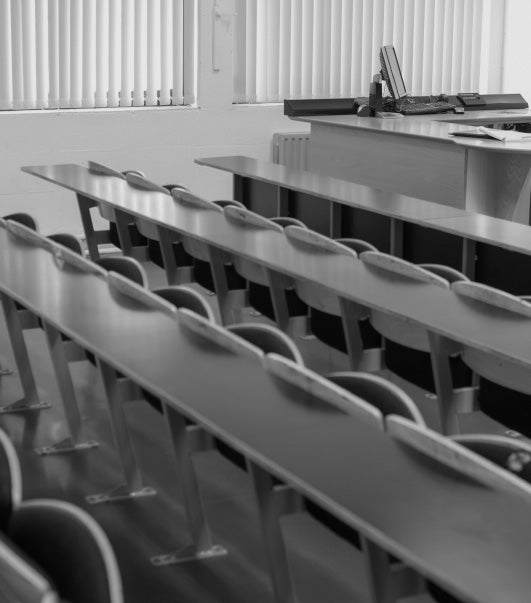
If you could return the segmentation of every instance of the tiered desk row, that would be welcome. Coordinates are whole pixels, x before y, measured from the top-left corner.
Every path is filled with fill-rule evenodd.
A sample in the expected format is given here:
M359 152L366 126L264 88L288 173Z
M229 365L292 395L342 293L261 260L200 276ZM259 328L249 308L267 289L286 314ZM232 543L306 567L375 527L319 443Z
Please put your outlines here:
M192 421L246 457L257 495L276 600L295 601L277 528L286 489L297 492L358 531L366 542L375 601L390 601L385 585L391 571L387 551L463 600L475 602L528 601L531 587L527 561L531 552L529 521L531 491L527 484L447 438L401 418L384 417L306 369L235 343L227 331L173 308L85 260L75 259L59 247L5 223L0 227L0 289L5 299L21 304L53 329L96 356L107 390L116 439L127 482L126 488L109 496L152 495L135 465L121 411L123 400L119 384L125 378L162 400L180 478L184 486L192 545L185 557L215 556L225 551L212 543L190 459L187 423ZM162 246L163 257L170 258L167 247L185 237L206 245L214 264L236 256L261 265L270 272L316 284L349 303L399 317L428 331L443 365L446 341L487 354L519 374L531 375L531 320L526 303L511 297L503 308L456 294L451 288L379 271L367 261L296 244L279 229L260 229L251 221L242 226L226 211L208 211L176 201L163 190L149 190L93 163L90 169L75 165L23 168L28 172L76 192L90 251L95 257L99 236L90 223L90 206L101 205L127 227L131 219L151 224ZM302 178L311 179L302 194L329 199L323 214L332 216L326 234L345 234L337 219L342 202L386 219L391 231L388 249L399 253L406 247L406 226L438 230L440 223L455 216L449 209L426 202L417 213L416 200L402 197L399 211L392 204L398 197L327 179L326 187L335 186L336 195L324 194L319 179L306 174L290 174L280 169L278 179L255 177L278 191L273 200L279 205L265 214L292 212L290 181L299 180L293 194L300 194ZM440 228L463 242L460 266L472 271L473 243L483 237L470 234L472 215L461 212L462 230L453 222ZM502 242L499 246L527 256L525 242ZM249 159L245 174L237 174L242 192L253 177ZM305 211L303 196L297 201L307 225L322 230ZM170 261L165 267L170 283L179 277ZM504 223L490 217L486 225L502 232ZM507 224L523 237L529 230L524 226ZM220 159L209 163L232 169Z

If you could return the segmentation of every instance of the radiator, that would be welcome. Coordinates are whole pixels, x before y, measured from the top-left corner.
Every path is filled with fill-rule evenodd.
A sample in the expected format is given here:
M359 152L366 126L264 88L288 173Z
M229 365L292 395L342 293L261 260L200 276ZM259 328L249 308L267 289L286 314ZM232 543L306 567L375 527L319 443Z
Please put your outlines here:
M301 169L306 169L307 150L310 139L310 133L288 133L282 132L273 134L272 145L272 162L289 167Z

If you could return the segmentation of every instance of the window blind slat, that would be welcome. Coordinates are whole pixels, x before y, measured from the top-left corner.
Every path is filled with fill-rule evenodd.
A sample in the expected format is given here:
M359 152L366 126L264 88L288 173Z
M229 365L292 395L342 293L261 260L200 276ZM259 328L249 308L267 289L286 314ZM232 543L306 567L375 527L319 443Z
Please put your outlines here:
M257 0L257 31L256 40L257 50L256 59L258 67L256 74L256 94L258 102L267 102L267 89L268 67L269 60L268 59L269 46L268 29L268 4L269 0Z
M121 72L121 49L122 45L121 32L122 7L118 2L112 1L109 4L109 44L108 67L108 87L107 106L112 107L118 107L120 103Z
M336 97L340 95L341 77L341 36L337 33L341 31L341 9L342 7L341 0L331 0L331 39L330 62L330 93L332 97Z
M11 11L10 0L0 0L0 110L12 109L12 99L13 91L12 87L11 52Z
M257 36L257 0L249 0L245 3L246 17L246 67L246 72L247 100L250 104L256 102L256 74L257 56L256 52Z
M290 69L290 80L291 98L301 98L302 72L302 4L303 0L292 0L291 23Z
M161 84L159 101L161 105L171 105L171 94L173 59L171 50L172 46L172 21L173 17L172 10L172 6L169 0L161 0L160 9L160 20L161 38L160 42L161 62Z
M340 80L340 96L345 97L350 96L351 88L352 75L350 67L352 63L353 42L353 5L351 0L342 0L341 17L341 48L340 63L341 67ZM355 4L360 4L358 0ZM355 20L359 23L359 18Z
M434 8L434 12L433 21L434 25L433 48L433 65L432 90L435 91L441 92L445 90L443 83L443 52L444 30L444 2L433 0Z
M58 10L59 8L59 107L66 108L70 106L70 5L69 0L59 0Z
M134 7L134 34L133 43L134 47L133 86L133 106L144 106L145 102L144 93L146 86L146 68L145 63L147 39L146 21L147 15L146 0L135 0Z
M82 75L82 106L86 108L95 106L96 58L96 8L97 4L92 0L84 0L83 5L82 22L83 26L82 49L82 62L83 66ZM104 37L103 31L100 37Z
M290 51L291 17L291 1L285 0L281 0L280 5L280 31L279 54L279 98L281 100L289 96L290 92L290 82L291 64L287 57L289 57Z
M20 3L16 0L12 0L11 6L12 50L13 96L13 109L24 109L24 92L23 69L23 56L22 33L22 16Z
M48 107L48 83L49 79L48 66L48 30L47 26L48 20L48 2L38 1L35 5L36 45L36 108L41 109Z
M182 81L182 91L180 95L184 104L193 104L196 100L195 94L196 86L196 58L197 54L196 47L197 43L196 36L197 27L196 18L196 0L178 0L176 3L181 6L183 28L181 36L174 32L174 48L178 45L181 47L183 80Z
M59 105L59 15L58 0L48 0L48 67L49 77L48 108L57 108Z
M82 0L70 0L70 83L69 106L73 108L78 108L82 106L83 58L83 4Z
M313 22L314 0L303 0L302 5L302 70L301 93L303 97L312 97L312 81L313 71L312 67L314 58L313 47Z
M236 12L234 23L234 47L233 58L234 80L234 102L239 103L246 102L246 65L247 59L245 50L246 48L246 25L245 0L236 0L235 6Z
M131 106L132 102L131 93L132 95L132 85L133 79L132 74L133 30L133 5L132 0L122 0L122 11L121 20L122 24L121 47L121 63L120 67L121 79L120 99L119 102L120 106Z
M451 50L453 47L453 35L454 5L454 0L445 0L444 24L452 24L452 26L448 26L444 28L443 49L443 90L448 91L452 89L452 55Z
M158 102L157 92L160 87L161 73L161 65L160 42L161 38L160 25L160 0L150 0L147 4L147 56L146 60L147 66L147 79L146 106L156 106Z
M323 0L314 0L314 9L312 35L313 41L313 49L314 55L311 67L312 69L312 98L321 98L323 94L324 76L323 64L325 39L325 24L324 19L325 8Z
M95 107L103 107L107 106L107 90L109 82L109 63L107 59L110 49L110 22L109 5L108 0L97 0L96 5L96 26L97 36L95 70L95 80L94 103Z
M22 56L24 108L29 109L33 109L37 107L36 100L36 43L35 38L36 34L35 19L35 4L34 0L25 0L21 5L21 18Z

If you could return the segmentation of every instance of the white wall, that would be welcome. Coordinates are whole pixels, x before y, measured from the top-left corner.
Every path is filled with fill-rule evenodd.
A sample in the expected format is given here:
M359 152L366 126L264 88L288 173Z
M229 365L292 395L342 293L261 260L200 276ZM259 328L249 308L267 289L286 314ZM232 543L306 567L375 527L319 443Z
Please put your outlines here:
M232 29L229 21L222 23L217 32L220 37L218 60L220 71L212 71L212 50L210 36L212 29L212 0L202 0L199 19L200 31L207 32L200 43L199 98L201 107L197 109L175 108L7 112L0 112L0 215L18 211L26 211L37 217L42 232L46 234L59 231L82 232L73 194L21 172L20 166L60 163L83 163L90 159L107 164L118 170L139 168L150 178L160 183L179 182L208 198L230 198L232 189L230 176L212 169L198 166L193 163L195 157L239 154L269 160L271 134L276 131L295 131L307 129L305 125L289 121L280 106L232 106ZM232 12L232 0L221 0L221 11Z
M506 0L505 38L503 84L503 91L508 93L520 92L531 106L531 0Z

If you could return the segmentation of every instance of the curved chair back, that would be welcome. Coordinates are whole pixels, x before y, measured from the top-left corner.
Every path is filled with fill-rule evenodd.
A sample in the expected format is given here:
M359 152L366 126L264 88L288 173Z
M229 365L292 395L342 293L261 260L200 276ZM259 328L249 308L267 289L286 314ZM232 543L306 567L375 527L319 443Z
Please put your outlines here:
M157 289L152 292L174 305L177 309L186 308L211 321L215 323L215 316L208 302L196 291L186 286L171 286Z
M285 229L285 233L288 240L295 245L301 245L316 254L322 253L352 256L353 260L357 257L357 253L347 246L337 241L313 231L295 226L289 226ZM323 312L336 316L341 316L341 310L338 295L326 288L304 280L296 280L294 287L299 297L309 306Z
M327 379L364 400L379 410L384 418L389 415L397 415L410 420L421 426L425 426L425 422L419 410L413 401L401 388L389 381L377 375L360 372L338 372L327 375Z
M36 499L21 503L13 514L8 527L8 534L12 541L49 576L62 599L74 603L123 603L123 597L121 577L116 559L108 538L100 526L83 510L67 502L43 499Z
M507 437L487 434L468 434L464 435L454 436L454 439L462 445L489 460L504 469L531 483L531 446L528 442Z
M305 365L300 351L290 337L275 327L266 324L252 323L241 323L227 326L228 330L258 347L266 354L274 353L289 359L300 365Z
M418 351L429 352L430 348L426 329L387 313L371 309L369 315L369 319L376 331L386 338L399 344ZM365 252L360 255L360 259L367 264L375 267L383 272L402 276L412 281L433 283L443 288L449 288L450 284L446 279L425 268L419 266L397 257L379 252ZM415 289L413 283L411 295L415 295Z
M306 228L305 224L301 221L297 219L292 217L282 216L278 216L269 219L273 222L279 225L283 228L290 226L297 226L301 228Z
M238 207L244 209L246 209L244 204L238 201L234 200L214 200L213 203L214 203L219 206L219 207L224 208L228 206Z
M22 478L19 460L15 449L11 441L5 432L0 429L0 530L4 530L8 522L12 512L20 503L22 495Z
M231 206L227 206L224 210L226 218L241 228L250 228L257 231L267 231L282 232L282 227L271 220L248 210ZM265 286L269 286L268 272L266 268L255 262L234 254L231 259L236 272L245 279L251 282Z
M83 247L81 242L77 236L66 233L57 233L48 236L47 238L56 243L63 246L80 255L83 255Z
M94 262L109 272L116 272L142 286L148 286L148 281L145 270L139 262L133 258L127 257L120 257L111 256L107 257L102 257Z
M215 211L220 213L224 210L215 202L201 198L187 191L175 190L171 192L174 200L182 204L201 211ZM209 246L205 243L191 237L180 236L183 248L189 255L198 260L208 262L210 258L209 250Z
M462 344L461 356L464 363L479 375L504 387L526 394L531 396L531 381L528 370L516 362L495 356L490 353ZM473 300L479 304L478 311L482 308L489 309L493 313L512 314L515 320L521 319L527 321L531 318L531 303L503 291L476 282L458 282L451 285L453 290L459 296Z
M2 219L6 221L10 220L18 223L30 229L38 232L38 225L36 220L30 215L26 213L14 213L5 216L4 215Z
M360 239L350 238L339 238L334 240L338 241L337 242L351 249L356 252L358 256L362 253L366 251L378 251L376 247L370 243L366 241Z

